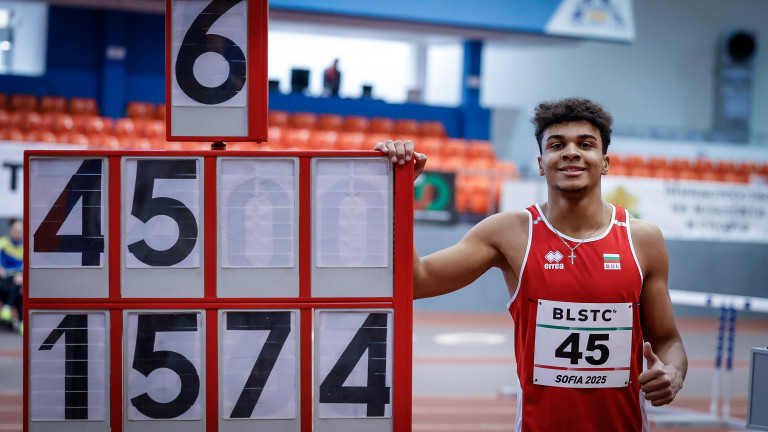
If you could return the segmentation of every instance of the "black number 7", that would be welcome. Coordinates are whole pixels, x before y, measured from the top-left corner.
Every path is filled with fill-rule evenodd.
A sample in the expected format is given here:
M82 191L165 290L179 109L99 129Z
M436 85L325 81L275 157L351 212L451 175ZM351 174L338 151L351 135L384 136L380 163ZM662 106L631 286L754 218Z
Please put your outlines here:
M226 330L269 330L269 334L265 343L259 354L242 391L231 413L230 418L249 418L252 414L281 351L291 331L291 312L286 311L260 312L228 312L226 320Z

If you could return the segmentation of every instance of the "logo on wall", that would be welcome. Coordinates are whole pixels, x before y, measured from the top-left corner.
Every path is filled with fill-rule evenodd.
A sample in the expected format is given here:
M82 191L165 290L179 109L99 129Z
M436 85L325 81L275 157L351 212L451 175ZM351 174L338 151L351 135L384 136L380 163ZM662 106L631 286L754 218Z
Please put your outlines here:
M612 192L604 194L604 199L607 201L625 209L636 218L641 218L638 209L638 198L627 190L624 186L618 186Z
M609 26L624 27L625 23L618 9L611 0L581 0L572 15L573 24L585 26Z
M454 203L455 201L455 177L454 173L439 172L423 172L421 176L416 180L414 188L414 220L442 222L451 223L455 222L457 217Z
M562 0L545 26L545 33L554 35L617 40L630 42L635 39L634 19L632 5L632 0Z

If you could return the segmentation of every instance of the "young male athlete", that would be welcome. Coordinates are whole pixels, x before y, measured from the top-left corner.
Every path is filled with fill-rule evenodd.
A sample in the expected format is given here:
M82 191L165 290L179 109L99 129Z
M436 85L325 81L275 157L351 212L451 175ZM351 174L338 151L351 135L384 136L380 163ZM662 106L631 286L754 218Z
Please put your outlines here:
M540 152L539 173L547 179L548 202L534 205L521 212L505 212L490 216L472 228L456 245L421 258L414 249L414 298L424 298L448 293L468 285L493 266L501 269L511 297L508 308L515 322L515 349L519 386L516 431L588 430L593 431L647 431L643 397L657 407L671 402L682 387L687 370L687 358L674 318L667 289L668 255L662 234L654 224L633 218L624 209L602 201L601 176L608 174L610 158L606 155L610 139L612 118L602 107L586 99L571 98L539 105L533 120ZM394 163L402 164L414 160L416 176L423 171L427 157L414 151L412 141L389 141L377 144L374 148L389 155ZM643 371L643 356L648 366Z

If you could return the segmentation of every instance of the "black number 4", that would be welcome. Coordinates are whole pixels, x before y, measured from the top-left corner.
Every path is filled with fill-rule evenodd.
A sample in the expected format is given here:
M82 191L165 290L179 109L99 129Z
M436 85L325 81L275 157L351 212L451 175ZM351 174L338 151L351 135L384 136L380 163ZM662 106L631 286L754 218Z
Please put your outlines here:
M370 313L327 376L320 385L319 392L319 403L367 404L367 417L384 416L385 405L390 403L390 388L386 386L387 336L388 313ZM367 349L368 351L367 385L363 387L347 386L343 385Z
M242 391L232 411L230 418L250 418L283 347L291 331L291 312L283 311L275 311L273 312L228 312L226 320L227 330L269 330L269 335L254 365Z
M606 345L598 342L610 340L608 334L589 334L586 351L600 351L600 357L590 356L583 357L590 364L596 366L606 363L609 357L609 350ZM570 359L570 363L575 365L584 355L579 349L579 333L571 333L555 351L555 356L559 358L565 358Z
M101 188L103 159L88 159L83 161L78 169L69 181L33 235L34 241L34 252L82 253L82 266L100 266L100 254L104 252L104 237L101 230L102 192ZM82 198L82 207L81 235L59 235L58 232L76 205Z

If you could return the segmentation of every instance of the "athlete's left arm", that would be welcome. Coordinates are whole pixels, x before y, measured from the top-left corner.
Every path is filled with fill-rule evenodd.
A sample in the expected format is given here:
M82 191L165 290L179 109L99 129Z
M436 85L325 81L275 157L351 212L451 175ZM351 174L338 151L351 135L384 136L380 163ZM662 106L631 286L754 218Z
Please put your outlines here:
M643 272L643 284L640 300L641 323L644 340L643 354L647 361L647 369L639 375L639 381L646 398L655 406L661 406L671 402L682 387L688 365L686 353L674 319L673 310L667 287L669 268L668 252L660 229L650 222L633 219L630 221L634 246Z

